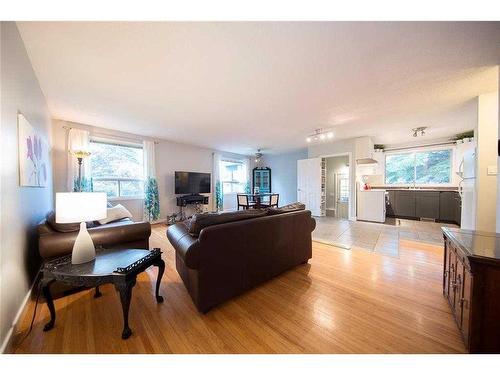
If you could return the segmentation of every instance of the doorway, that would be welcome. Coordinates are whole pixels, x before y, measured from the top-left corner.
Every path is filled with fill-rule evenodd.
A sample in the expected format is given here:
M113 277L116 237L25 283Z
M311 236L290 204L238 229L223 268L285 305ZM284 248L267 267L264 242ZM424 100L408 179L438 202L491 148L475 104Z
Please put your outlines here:
M349 155L336 156L326 157L326 184L325 188L326 202L326 216L334 217L340 219L348 219L349 215L349 193L350 189L349 160Z

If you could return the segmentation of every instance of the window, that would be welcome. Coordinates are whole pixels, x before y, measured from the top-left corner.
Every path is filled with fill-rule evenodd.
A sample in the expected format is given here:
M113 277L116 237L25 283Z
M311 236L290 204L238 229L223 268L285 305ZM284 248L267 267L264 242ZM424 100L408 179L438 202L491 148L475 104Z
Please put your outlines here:
M385 177L386 184L419 185L428 185L451 184L452 158L452 149L443 150L421 151L396 154L386 154Z
M246 169L244 163L241 161L236 161L222 160L220 163L220 173L221 177L223 194L234 193L244 193L247 181L246 174Z
M91 154L90 161L92 176L93 191L106 192L109 198L118 197L122 197L135 198L143 196L143 151L142 147L110 143L92 140L90 144Z

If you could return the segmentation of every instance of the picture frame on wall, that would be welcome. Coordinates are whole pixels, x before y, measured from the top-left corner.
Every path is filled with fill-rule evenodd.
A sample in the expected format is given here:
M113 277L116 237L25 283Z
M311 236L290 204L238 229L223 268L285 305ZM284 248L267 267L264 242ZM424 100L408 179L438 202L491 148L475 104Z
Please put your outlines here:
M49 153L48 143L45 140L28 121L23 114L18 113L18 142L19 164L19 185L29 187L46 187L48 183Z

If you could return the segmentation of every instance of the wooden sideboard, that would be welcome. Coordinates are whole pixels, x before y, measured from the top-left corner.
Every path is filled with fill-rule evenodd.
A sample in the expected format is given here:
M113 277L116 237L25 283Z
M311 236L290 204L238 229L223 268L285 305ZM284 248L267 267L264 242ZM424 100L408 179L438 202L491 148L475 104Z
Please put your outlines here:
M467 350L471 353L500 353L500 234L443 227L444 242L443 295L448 301L463 338Z

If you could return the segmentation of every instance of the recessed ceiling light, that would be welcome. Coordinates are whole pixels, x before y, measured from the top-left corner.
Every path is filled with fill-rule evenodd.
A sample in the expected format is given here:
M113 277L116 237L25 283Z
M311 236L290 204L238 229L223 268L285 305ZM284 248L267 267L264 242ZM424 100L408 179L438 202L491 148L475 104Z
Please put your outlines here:
M309 137L307 137L306 140L306 142L310 143L311 142L311 138Z
M328 132L327 135L328 138L333 138L333 133L332 132Z

